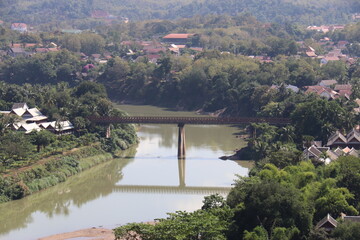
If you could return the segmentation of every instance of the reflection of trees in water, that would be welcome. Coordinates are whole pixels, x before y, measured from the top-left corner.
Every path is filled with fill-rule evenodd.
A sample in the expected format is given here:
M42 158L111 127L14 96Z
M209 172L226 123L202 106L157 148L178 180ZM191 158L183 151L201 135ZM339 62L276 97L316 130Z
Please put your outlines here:
M223 150L225 146L234 146L234 148L241 148L245 146L245 143L243 139L235 137L234 132L240 130L233 127L226 126L220 125L185 125L186 143L186 147L189 148L210 147L214 151ZM153 141L159 141L160 146L168 148L177 147L178 135L178 128L175 124L173 125L145 125L141 127L141 131L145 133L150 142Z
M33 221L31 215L38 211L44 213L51 218L57 215L69 215L72 203L78 207L88 202L101 196L106 196L113 192L113 188L122 178L122 169L133 160L136 150L136 146L124 152L124 156L131 156L112 160L94 167L70 178L66 182L37 193L23 199L6 203L0 205L0 234L5 234L12 230L24 228Z

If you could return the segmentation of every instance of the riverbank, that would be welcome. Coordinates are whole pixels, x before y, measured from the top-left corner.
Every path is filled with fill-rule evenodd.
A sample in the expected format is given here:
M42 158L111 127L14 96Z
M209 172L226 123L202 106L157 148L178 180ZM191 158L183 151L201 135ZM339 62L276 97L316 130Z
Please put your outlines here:
M71 232L58 234L53 235L41 238L38 239L40 240L66 240L81 239L102 240L114 240L115 236L112 229L101 228L97 228L93 227L93 228L79 230Z
M0 189L3 189L0 195L0 203L19 199L55 185L78 173L90 168L101 163L109 160L113 158L112 154L104 151L98 143L83 147L74 149L63 154L59 154L45 159L40 160L34 165L18 169L0 177Z

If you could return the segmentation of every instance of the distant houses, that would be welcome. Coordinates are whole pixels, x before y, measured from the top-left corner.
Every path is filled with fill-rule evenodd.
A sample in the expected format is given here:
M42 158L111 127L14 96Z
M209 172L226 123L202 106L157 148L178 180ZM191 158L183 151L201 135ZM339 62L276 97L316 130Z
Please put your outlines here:
M26 133L26 134L30 133L34 131L39 131L44 129L54 133L55 134L60 135L69 134L73 132L74 128L73 124L69 121L54 121L48 122L48 117L44 115L36 108L29 108L26 103L15 103L10 111L0 111L0 114L13 115L17 116L18 120L14 123L8 126L11 129L17 131L22 131Z

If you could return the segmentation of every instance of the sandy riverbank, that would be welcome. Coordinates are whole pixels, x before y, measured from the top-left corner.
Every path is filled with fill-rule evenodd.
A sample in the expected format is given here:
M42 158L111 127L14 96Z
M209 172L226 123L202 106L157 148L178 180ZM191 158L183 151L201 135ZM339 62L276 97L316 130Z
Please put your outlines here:
M90 229L85 229L67 233L63 233L50 236L41 238L38 240L79 240L77 239L86 240L114 240L115 236L112 230L113 229L99 228L88 228Z

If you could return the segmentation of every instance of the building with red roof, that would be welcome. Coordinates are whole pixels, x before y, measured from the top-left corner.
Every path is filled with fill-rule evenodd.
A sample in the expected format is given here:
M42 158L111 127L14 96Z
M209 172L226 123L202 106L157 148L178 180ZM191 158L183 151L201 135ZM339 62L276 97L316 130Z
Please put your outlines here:
M190 39L194 34L187 34L172 33L174 34L169 34L163 37L163 41L168 43L177 44L184 44L188 43Z
M11 30L18 31L24 33L22 32L27 32L28 28L27 30L27 24L23 23L12 23L11 28Z

